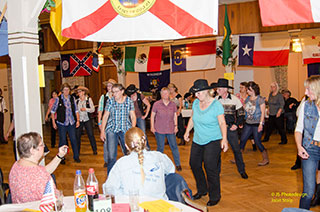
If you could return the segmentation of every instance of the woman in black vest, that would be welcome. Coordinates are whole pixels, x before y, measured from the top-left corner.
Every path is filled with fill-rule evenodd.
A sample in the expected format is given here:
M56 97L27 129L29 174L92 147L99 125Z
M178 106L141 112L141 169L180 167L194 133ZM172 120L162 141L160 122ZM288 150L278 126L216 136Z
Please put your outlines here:
M73 152L73 158L76 163L80 163L81 161L79 158L79 151L77 143L76 134L76 130L80 125L78 108L77 107L75 99L69 94L71 89L69 83L64 83L61 87L62 94L58 97L53 106L51 112L52 122L54 129L58 129L59 135L59 147L67 144L66 136L68 132ZM57 124L54 120L54 115L57 111ZM62 164L66 163L63 159Z

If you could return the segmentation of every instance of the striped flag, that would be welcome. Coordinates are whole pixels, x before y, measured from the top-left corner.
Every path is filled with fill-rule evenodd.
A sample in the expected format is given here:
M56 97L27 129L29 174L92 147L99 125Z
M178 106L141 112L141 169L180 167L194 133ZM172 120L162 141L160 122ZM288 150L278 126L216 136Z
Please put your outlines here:
M98 54L99 54L103 44L103 42L97 42L97 49L96 51L92 53L92 67L94 71L99 72L100 68Z
M50 176L50 180L47 183L41 200L40 203L39 209L43 212L49 212L53 209L56 202L55 192L53 179Z
M319 36L306 36L301 38L302 48L303 64L319 63L320 61L320 36ZM316 34L315 32L315 35L319 35L320 31L320 30L317 30Z
M183 45L171 45L171 68L172 72L183 71L190 71L199 70L212 69L216 67L216 40L208 41L196 43L187 44Z
M162 52L163 48L162 46L152 46L150 47L142 46L140 47L127 47L125 48L125 52L124 65L125 71L132 72L156 72L160 71L161 65Z
M307 23L320 22L320 0L259 0L260 12L263 27L264 26L272 26L292 24Z
M289 51L289 47L290 41L289 36L285 37L280 33L275 33L274 35L266 34L248 34L248 36L239 36L239 55L238 65L255 66L275 66L288 65Z

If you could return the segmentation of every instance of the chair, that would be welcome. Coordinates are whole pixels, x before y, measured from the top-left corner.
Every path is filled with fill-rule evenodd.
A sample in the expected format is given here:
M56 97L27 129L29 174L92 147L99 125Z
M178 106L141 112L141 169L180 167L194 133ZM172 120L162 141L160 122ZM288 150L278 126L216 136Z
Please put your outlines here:
M186 204L187 205L199 211L204 212L208 212L207 206L205 205L203 205L191 199L190 195L189 194L188 190L183 190L181 194Z
M7 198L6 191L9 190L9 185L8 183L4 183L3 180L3 173L1 167L0 169L0 205L8 203L10 203L11 199Z

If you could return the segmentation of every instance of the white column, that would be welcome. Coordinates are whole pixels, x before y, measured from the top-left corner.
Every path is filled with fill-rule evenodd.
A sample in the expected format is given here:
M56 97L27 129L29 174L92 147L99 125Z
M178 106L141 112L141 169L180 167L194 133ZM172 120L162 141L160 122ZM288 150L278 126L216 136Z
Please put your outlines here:
M34 131L42 134L41 112L40 105L40 93L38 71L39 41L38 36L38 16L46 0L8 0L8 9L7 13L8 25L9 55L11 59L12 81L13 95L14 111L15 127L16 137L18 137L22 134L27 132Z

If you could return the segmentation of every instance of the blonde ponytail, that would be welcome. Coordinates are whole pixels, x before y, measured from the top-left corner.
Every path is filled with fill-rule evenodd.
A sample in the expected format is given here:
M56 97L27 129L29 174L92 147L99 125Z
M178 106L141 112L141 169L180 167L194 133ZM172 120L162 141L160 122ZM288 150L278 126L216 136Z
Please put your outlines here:
M144 159L143 151L145 148L145 137L143 132L140 128L134 127L133 127L126 132L125 137L125 141L128 148L131 153L133 151L138 153L138 158L140 166L141 178L141 182L143 186L145 179L145 174L143 169L143 165Z

